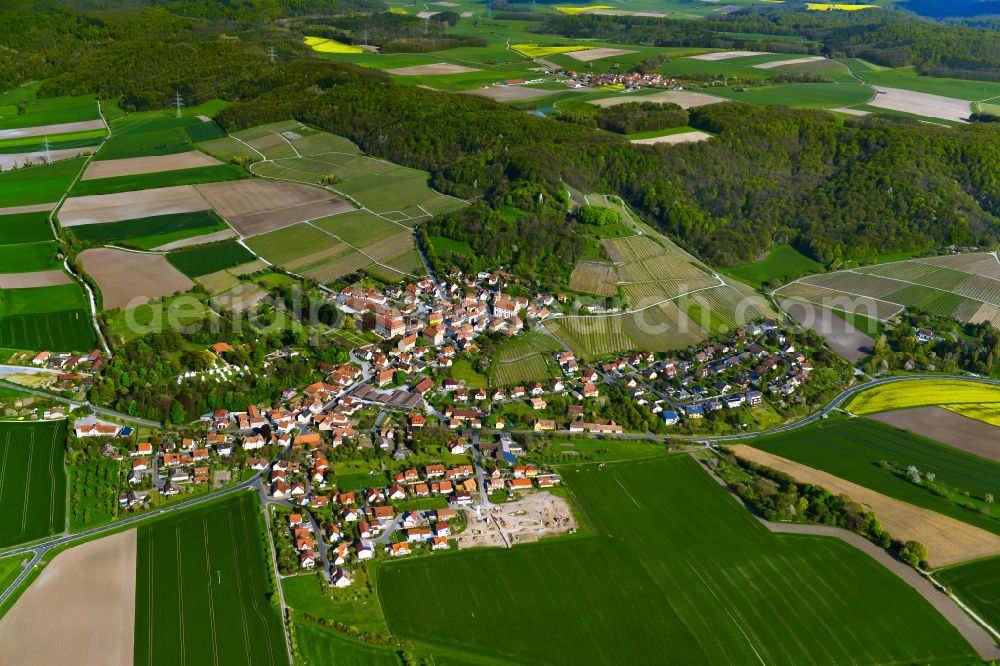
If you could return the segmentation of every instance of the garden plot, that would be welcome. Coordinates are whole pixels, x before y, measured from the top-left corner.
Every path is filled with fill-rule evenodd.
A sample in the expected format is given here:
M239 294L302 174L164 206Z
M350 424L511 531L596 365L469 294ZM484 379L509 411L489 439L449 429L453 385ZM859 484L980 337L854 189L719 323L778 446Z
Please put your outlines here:
M193 186L184 185L170 187L113 194L91 195L68 198L60 210L58 216L61 227L69 227L90 224L98 224L150 217L160 215L195 212L211 209L210 205ZM233 185L238 183L225 183L224 185Z
M100 288L104 309L134 307L151 299L189 290L194 286L193 282L168 263L163 255L133 252L109 248L91 248L80 253L79 258L82 267L97 283Z
M197 189L220 215L243 236L253 236L285 227L307 220L328 216L351 209L350 204L322 189L300 184L262 180L247 180L199 185Z
M95 160L90 163L82 176L81 180L88 180L157 173L171 171L218 165L219 161L198 151L189 151L175 154L137 157L109 160Z
M724 98L699 92L677 91L663 91L652 95L634 96L621 95L613 97L588 100L590 104L602 107L606 107L635 102L672 103L680 106L685 109L728 101Z
M881 86L876 86L877 92L874 99L868 102L868 106L891 110L900 111L924 117L937 118L954 121L967 122L971 113L970 103L968 101L937 95Z

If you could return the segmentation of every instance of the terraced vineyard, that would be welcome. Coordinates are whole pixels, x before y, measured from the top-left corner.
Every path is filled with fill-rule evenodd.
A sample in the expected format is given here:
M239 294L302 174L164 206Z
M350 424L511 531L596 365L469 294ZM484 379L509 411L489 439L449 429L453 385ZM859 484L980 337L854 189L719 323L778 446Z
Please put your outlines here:
M502 346L496 354L493 369L493 384L499 386L514 386L533 381L543 381L554 375L548 363L552 353L562 350L560 344L541 331L531 331L526 334L516 337Z
M966 322L978 323L988 321L1000 327L1000 262L993 253L972 253L910 260L806 277L778 289L775 295L805 301L885 321L904 309L916 309Z

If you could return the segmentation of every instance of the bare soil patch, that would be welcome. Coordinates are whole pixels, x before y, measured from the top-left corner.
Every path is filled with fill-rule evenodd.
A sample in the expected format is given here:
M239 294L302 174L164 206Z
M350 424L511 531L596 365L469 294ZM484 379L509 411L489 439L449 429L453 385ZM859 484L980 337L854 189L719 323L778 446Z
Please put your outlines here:
M499 102L527 100L556 94L558 91L540 89L521 86L495 86L487 88L481 88L473 90L465 91L468 94L487 98Z
M211 233L178 240L153 248L156 251L167 251L184 247L215 242L235 237L237 235L235 231L231 229L225 229Z
M182 185L169 187L112 194L82 196L69 198L60 210L58 216L60 224L65 227L113 222L169 214L201 211L209 209L210 205L192 185Z
M767 55L771 52L739 51L725 51L721 52L708 53L692 56L687 56L691 59L707 61L712 61L725 60L733 58L747 57L761 55Z
M468 528L455 538L460 549L479 546L506 547L536 541L546 536L566 533L577 528L577 521L565 499L543 491L530 492L521 500L495 506L494 511L488 514L484 513L482 519L477 518L475 511L466 510Z
M13 153L0 154L0 169L5 170L20 168L27 165L39 165L45 163L47 154L43 151L31 151L33 152ZM74 158L86 152L94 151L94 147L83 147L81 148L50 150L47 157L53 161L57 161Z
M824 337L828 346L851 363L856 363L872 352L875 339L852 326L849 322L833 313L828 309L811 303L789 300L781 301L781 307L793 318L818 334Z
M613 97L589 100L589 103L602 107L612 106L632 102L674 103L685 109L728 101L719 97L702 93L683 91L665 91L651 95L639 96L620 95Z
M264 180L245 180L198 185L197 189L220 215L243 236L251 236L271 231L304 221L332 215L354 209L350 204L322 189L301 184Z
M567 52L566 55L579 61L587 62L604 58L624 55L637 52L633 50L613 48L596 48L570 52Z
M481 71L477 68L468 67L449 63L436 63L432 64L420 65L384 70L388 73L403 76L437 75L466 73L470 72Z
M62 285L71 283L71 280L65 272L59 269L53 269L44 271L21 273L16 273L0 274L0 288L5 289L11 289L41 287Z
M77 666L129 666L133 663L135 602L136 529L124 532L79 545L57 555L0 622L0 663L27 666L71 663Z
M905 112L927 117L966 122L971 114L970 102L943 96L892 88L879 87L875 98L867 104L879 108Z
M701 131L694 131L642 139L631 140L631 143L638 144L675 144L690 143L702 141L712 138L712 135Z
M849 115L856 116L866 116L871 114L871 112L863 110L846 107L842 107L840 108L835 108L830 110L832 111Z
M473 12L469 11L465 11L460 14L460 17L465 18L469 18L473 16Z
M100 119L94 120L66 123L47 125L43 126L20 128L0 130L0 139L18 138L60 134L73 132L106 128L104 121Z
M867 417L922 436L944 443L961 450L981 457L1000 462L1000 428L936 406L929 406L874 414Z
M822 56L810 56L794 59L774 61L754 65L753 67L759 69L771 69L779 67L815 62L827 59Z
M928 548L930 565L934 568L1000 554L1000 536L943 515L889 497L827 473L745 445L730 446L736 455L751 461L789 474L798 481L820 486L838 495L846 495L875 513L885 529L895 538L905 541L914 540L921 542Z
M148 156L109 160L91 161L83 175L82 180L87 180L153 173L217 165L219 161L198 151L190 151L185 153L157 156Z
M101 290L104 310L116 307L124 309L148 302L152 298L170 295L191 289L195 284L167 262L163 255L132 252L110 248L85 249L79 256L83 268L98 284Z
M19 206L0 208L0 216L37 212L46 212L51 211L55 206L55 202L39 204Z

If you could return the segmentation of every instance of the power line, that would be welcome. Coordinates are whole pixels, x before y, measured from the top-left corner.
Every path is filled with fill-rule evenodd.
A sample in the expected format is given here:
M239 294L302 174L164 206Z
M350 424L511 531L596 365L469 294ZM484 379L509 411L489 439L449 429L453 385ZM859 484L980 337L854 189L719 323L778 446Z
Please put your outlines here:
M51 157L50 144L47 135L45 135L43 145L45 163L50 165L52 161Z
M269 53L270 63L273 65L276 59L276 51L273 45L269 45Z
M181 108L184 104L183 99L179 91L175 92L174 100L176 111L176 117L181 119Z

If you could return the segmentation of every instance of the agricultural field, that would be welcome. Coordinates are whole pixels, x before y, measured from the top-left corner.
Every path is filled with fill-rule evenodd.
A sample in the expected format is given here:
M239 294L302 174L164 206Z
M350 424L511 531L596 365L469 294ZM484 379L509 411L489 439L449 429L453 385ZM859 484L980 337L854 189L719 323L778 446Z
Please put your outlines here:
M0 546L10 546L64 531L66 523L66 475L63 463L66 438L66 421L40 421L36 422L0 422L0 467L3 471L0 484Z
M75 532L110 523L116 518L118 506L117 500L121 483L120 464L115 459L101 458L78 465L71 466L69 472L70 511L69 522L70 530Z
M561 351L561 345L549 336L539 331L530 331L511 340L500 347L495 356L493 367L493 384L499 386L514 386L533 381L544 381L553 375L548 365L554 352Z
M45 204L57 202L70 186L84 164L84 158L76 158L0 173L0 201L4 207L16 207L39 204Z
M45 211L40 211L13 213L4 214L5 209L0 209L0 244L30 243L49 240L53 239L53 232L48 220L49 213Z
M1000 323L1000 265L994 255L986 253L961 254L893 262L802 278L776 290L775 295L791 297L853 313L862 311L869 318L885 321L904 309L910 308L967 322L992 321L995 325Z
M986 403L950 404L943 405L943 408L967 418L971 419L995 426L1000 427L1000 395L997 395L997 402Z
M165 664L202 663L209 650L215 662L225 664L288 664L282 625L267 554L257 493L241 492L224 500L183 512L174 517L139 527L136 579L135 663Z
M102 309L123 308L133 308L154 298L168 296L191 289L195 284L170 264L164 255L126 251L113 248L103 247L84 250L79 256L80 265L96 283L100 290Z
M864 415L894 410L936 405L947 407L964 405L977 406L983 403L1000 403L1000 386L960 380L932 379L894 382L873 387L855 395L843 405L844 409L853 413Z
M60 267L61 263L57 258L59 248L55 241L48 240L39 242L0 245L0 274L7 273L24 273L47 270Z
M70 96L39 98L36 93L42 82L36 82L23 87L13 89L0 95L0 138L6 138L4 131L22 128L33 128L83 122L100 119L97 103L94 95ZM18 113L14 106L22 103L25 113Z
M994 627L1000 626L1000 558L990 558L949 568L936 572L935 577L950 589L960 599L989 624Z
M844 419L838 418L792 432L753 439L753 447L819 470L893 498L958 520L995 534L1000 534L1000 509L984 500L986 493L996 493L1000 464L905 431L867 419ZM933 474L932 478L919 484L912 482L906 471L912 465L923 476Z
M340 666L396 666L400 663L396 648L389 646L380 646L350 638L344 634L321 626L307 620L294 622L294 628L298 649L297 662L305 666L321 666L329 664Z
M204 210L152 216L139 219L133 219L107 223L73 226L69 232L78 239L99 243L108 243L119 242L146 250L155 249L187 239L196 239L200 236L211 234L231 229L213 210Z
M247 178L248 174L240 167L229 164L213 165L149 173L139 173L114 177L81 180L72 190L73 196L80 196L100 194L107 194L174 186L231 181Z
M390 631L396 636L514 661L569 663L646 659L650 653L666 653L683 663L837 664L860 659L867 663L926 662L959 664L977 660L966 641L917 593L869 557L835 538L772 535L686 456L673 456L654 460L564 470L563 476L601 536L559 539L507 549L488 549L389 563L379 569L377 587ZM499 622L517 641L497 641L495 629ZM697 513L675 510L679 506L699 506ZM519 595L530 595L532 603L518 603ZM636 522L658 529L633 530Z
M97 341L89 313L85 310L69 310L35 314L11 315L0 315L0 346L10 348L34 350L59 350L86 351L94 348Z
M221 242L174 251L167 254L167 260L175 267L187 276L192 278L216 272L253 261L256 257L243 246L234 241L225 241Z
M187 109L181 118L176 118L174 113L169 111L156 111L133 113L111 121L112 134L95 156L97 161L156 156L171 155L191 151L194 147L195 140L192 136L200 137L215 136L220 131L214 122L206 122L195 115L191 115L195 109ZM206 134L205 127L216 129Z
M789 245L776 245L771 249L766 257L760 261L742 266L726 271L728 275L740 280L756 288L760 288L770 282L783 282L819 271L823 268L822 264L805 255Z
M617 270L613 264L589 261L579 261L575 266L570 276L568 287L574 291L604 296L615 296L618 291L617 285L618 279Z

